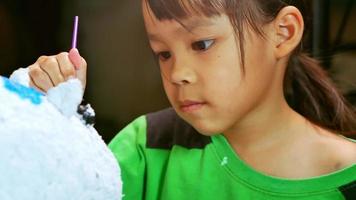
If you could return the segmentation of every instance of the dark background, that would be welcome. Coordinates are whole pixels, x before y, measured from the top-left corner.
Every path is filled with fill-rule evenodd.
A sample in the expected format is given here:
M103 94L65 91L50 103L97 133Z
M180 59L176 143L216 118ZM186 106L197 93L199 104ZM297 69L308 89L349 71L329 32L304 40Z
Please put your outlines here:
M161 85L159 72L148 48L140 8L140 0L44 0L0 0L0 74L7 76L18 67L26 67L35 62L40 55L51 55L70 50L73 16L80 15L79 25L78 48L88 63L88 83L84 99L91 103L97 114L96 127L103 138L107 142L122 128L137 116L169 106ZM356 0L309 0L314 18L309 28L311 32L307 45L312 55L320 59L341 90L349 100L356 104L356 15Z

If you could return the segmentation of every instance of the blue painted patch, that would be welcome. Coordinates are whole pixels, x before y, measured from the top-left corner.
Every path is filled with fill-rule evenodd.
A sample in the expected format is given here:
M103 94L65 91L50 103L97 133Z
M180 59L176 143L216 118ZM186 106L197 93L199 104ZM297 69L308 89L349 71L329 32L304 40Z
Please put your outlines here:
M43 94L32 88L27 87L15 82L11 81L7 78L3 77L0 76L4 82L4 87L8 90L17 94L20 98L25 99L29 99L32 103L37 105L41 104Z

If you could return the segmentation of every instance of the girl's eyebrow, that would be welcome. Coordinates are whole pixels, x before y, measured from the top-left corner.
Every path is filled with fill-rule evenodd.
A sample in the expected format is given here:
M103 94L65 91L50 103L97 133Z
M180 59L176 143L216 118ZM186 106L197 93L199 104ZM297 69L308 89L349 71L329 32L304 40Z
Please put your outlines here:
M179 27L191 32L197 28L210 26L215 25L214 21L209 18L205 19L197 18L192 18L192 19L184 21L181 22L183 23L179 23L183 26L181 27Z
M192 18L194 19L185 20L177 22L181 25L172 32L179 34L187 31L191 33L196 29L202 27L206 27L215 25L216 23L213 22L213 20L204 19L200 19ZM159 41L159 34L151 33L147 33L149 40L154 41Z

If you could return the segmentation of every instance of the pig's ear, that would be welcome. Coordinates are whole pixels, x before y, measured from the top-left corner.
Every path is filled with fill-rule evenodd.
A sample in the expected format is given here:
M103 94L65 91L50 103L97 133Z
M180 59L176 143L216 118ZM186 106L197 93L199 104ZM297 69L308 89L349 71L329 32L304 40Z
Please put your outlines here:
M11 74L9 78L10 80L18 83L25 86L29 87L30 85L30 77L28 73L29 73L29 72L28 68L20 68L18 69Z

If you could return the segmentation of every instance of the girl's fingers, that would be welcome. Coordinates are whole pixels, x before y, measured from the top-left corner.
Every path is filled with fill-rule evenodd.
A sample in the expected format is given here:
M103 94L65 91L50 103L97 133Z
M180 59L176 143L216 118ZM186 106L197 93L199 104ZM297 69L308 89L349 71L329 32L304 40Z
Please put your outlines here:
M41 56L37 59L36 63L41 63L42 62L48 58L48 56Z
M71 61L75 67L76 71L77 70L81 67L82 63L81 61L81 57L78 50L76 48L72 48L69 52L69 57Z
M53 86L57 86L60 83L64 81L64 78L60 70L60 68L57 60L54 56L50 56L43 59L39 59L39 65L42 70L47 73L48 77L49 77L53 84Z
M30 66L29 67L29 74L31 81L30 85L32 85L36 88L43 92L47 92L48 90L54 86L51 80L46 72L42 70L42 68L38 65L37 61L36 63Z
M62 82L65 80L67 80L71 77L75 77L76 75L75 67L74 66L70 60L67 52L64 52L59 54L54 58L56 58L56 62L58 63L61 74L64 79Z
M29 74L31 79L30 84L33 87L43 92L47 92L51 88L67 80L71 77L76 77L82 82L83 88L85 88L86 82L86 72L87 66L86 62L79 54L78 50L74 49L70 53L64 52L54 56L43 56L39 57L35 64L29 66Z
M81 81L83 88L84 90L86 86L86 78L87 68L87 64L84 58L81 57L81 65L79 69L77 71L77 78Z
M43 93L44 93L46 92L42 90L42 89L35 85L35 84L32 79L30 79L30 83L29 86L36 89L37 90Z
M79 51L75 48L74 48L69 51L69 58L71 62L75 66L76 70L76 74L78 79L82 82L83 88L85 88L86 84L86 83L87 63L86 63L85 59L80 56Z

